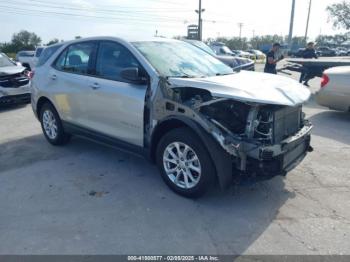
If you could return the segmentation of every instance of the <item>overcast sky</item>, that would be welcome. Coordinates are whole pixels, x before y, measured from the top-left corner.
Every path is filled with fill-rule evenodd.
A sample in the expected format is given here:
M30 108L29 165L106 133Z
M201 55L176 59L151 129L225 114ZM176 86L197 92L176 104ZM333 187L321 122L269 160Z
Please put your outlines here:
M53 38L68 40L77 35L85 37L89 36L106 35L132 37L154 35L157 29L159 35L170 37L177 35L186 35L186 28L188 24L197 23L197 15L194 10L198 8L198 0L66 0L0 0L0 26L1 30L0 41L10 41L12 34L22 29L37 33L42 38L44 44ZM239 36L239 30L238 23L243 23L242 35L248 37L255 35L273 34L288 35L291 5L292 0L202 0L202 8L206 8L203 14L203 38L222 36ZM320 34L332 34L344 31L333 29L325 10L328 5L342 0L313 0L309 31L309 36L313 39ZM294 30L294 35L300 36L304 35L309 0L296 0L296 8Z

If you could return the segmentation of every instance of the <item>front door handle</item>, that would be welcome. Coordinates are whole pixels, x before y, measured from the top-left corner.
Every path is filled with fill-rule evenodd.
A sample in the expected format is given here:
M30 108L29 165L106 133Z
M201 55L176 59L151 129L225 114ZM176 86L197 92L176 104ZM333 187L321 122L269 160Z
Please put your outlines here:
M51 76L51 80L56 80L57 78L58 77L54 74L52 75Z
M100 87L98 83L94 83L89 86L94 90L96 90L100 88Z

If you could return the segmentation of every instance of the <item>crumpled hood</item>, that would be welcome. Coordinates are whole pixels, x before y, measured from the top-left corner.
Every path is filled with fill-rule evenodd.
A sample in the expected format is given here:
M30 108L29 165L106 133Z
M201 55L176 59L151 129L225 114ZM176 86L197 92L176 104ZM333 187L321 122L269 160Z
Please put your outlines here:
M0 67L0 76L12 75L15 74L23 72L25 69L25 67L21 66L14 66L16 65L12 66Z
M271 74L245 71L241 71L241 72L229 75L203 78L169 78L168 81L172 88L184 88L189 87L208 90L214 97L225 98L230 98L246 102L253 102L267 104L274 104L292 106L300 104L308 100L311 94L308 89L294 80L286 77Z

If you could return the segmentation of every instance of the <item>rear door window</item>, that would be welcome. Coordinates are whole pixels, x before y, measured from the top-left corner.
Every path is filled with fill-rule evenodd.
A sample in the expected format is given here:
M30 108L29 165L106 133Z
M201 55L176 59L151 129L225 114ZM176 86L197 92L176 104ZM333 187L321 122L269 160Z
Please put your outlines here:
M39 58L37 65L36 65L37 67L42 65L46 63L46 62L58 49L62 47L62 45L56 45L54 46L45 48L41 53L41 54Z
M59 56L54 65L56 69L68 72L80 74L91 74L92 72L96 49L96 42L86 42L74 44L70 46Z

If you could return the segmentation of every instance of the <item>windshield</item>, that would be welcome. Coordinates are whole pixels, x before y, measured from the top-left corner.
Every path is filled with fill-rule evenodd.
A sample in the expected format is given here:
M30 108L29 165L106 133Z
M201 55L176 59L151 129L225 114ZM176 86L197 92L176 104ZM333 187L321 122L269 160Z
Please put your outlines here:
M157 71L161 75L167 77L205 77L219 75L231 74L233 73L232 69L204 51L185 42L180 42L148 41L146 42L135 42L133 44L142 54Z
M0 67L13 66L16 64L10 60L5 54L0 53Z

